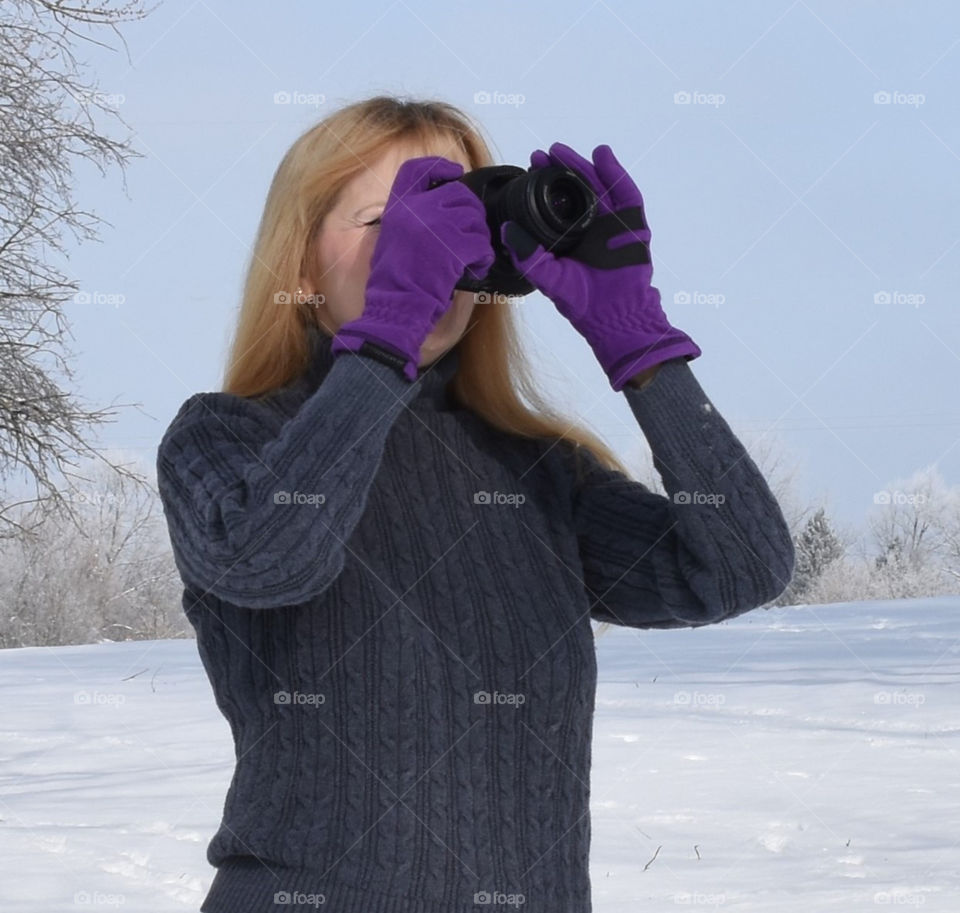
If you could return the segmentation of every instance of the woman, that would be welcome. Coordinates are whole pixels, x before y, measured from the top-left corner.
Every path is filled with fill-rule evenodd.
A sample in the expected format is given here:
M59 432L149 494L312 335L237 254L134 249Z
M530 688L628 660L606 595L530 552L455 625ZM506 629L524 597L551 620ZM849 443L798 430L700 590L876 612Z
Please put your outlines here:
M298 138L272 181L252 258L224 390L190 396L171 423L158 449L158 483L198 650L236 744L236 768L207 858L218 870L201 910L210 913L317 908L344 913L447 913L507 902L529 912L589 911L589 775L596 670L591 619L639 628L695 627L735 616L771 600L785 588L793 570L793 545L779 506L754 463L701 389L688 364L701 350L667 322L654 287L640 193L607 146L597 147L592 164L561 143L531 155L532 168L557 163L576 169L600 195L599 234L582 258L553 257L512 223L501 228L512 261L582 333L647 437L669 498L631 480L602 442L548 410L527 378L508 299L480 300L454 286L465 272L483 277L495 256L481 201L455 177L493 161L475 127L451 105L378 97L343 108ZM613 268L605 257L628 239Z

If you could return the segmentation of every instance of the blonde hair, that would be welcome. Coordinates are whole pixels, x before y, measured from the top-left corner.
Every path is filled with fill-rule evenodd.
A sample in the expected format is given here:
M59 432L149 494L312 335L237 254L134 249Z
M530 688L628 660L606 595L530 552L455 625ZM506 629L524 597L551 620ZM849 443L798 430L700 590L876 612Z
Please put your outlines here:
M297 379L308 368L308 324L315 320L308 297L293 294L302 277L314 277L318 271L313 252L316 233L345 183L395 143L410 140L426 143L441 137L462 150L473 169L495 163L478 127L456 107L438 100L406 101L390 96L377 96L344 106L303 133L286 152L273 177L265 203L243 289L242 301L223 382L223 392L249 397L266 394ZM509 299L500 296L474 310L469 327L459 342L459 365L451 386L459 401L495 428L518 436L557 439L588 448L601 463L629 475L624 465L599 437L556 412L537 390L518 335ZM533 408L523 404L521 392Z

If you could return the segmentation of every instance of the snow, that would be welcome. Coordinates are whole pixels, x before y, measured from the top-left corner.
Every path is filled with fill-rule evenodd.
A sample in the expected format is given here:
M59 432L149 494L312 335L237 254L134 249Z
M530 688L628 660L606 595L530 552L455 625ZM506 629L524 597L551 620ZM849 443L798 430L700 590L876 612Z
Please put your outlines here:
M612 628L596 640L599 674L593 747L591 872L595 913L691 907L744 912L876 911L878 905L950 913L960 910L960 742L960 596L930 599L757 610L717 626L661 631ZM203 854L218 824L234 758L229 729L215 705L192 639L6 650L0 656L2 791L0 795L0 909L5 913L99 909L196 912L214 874Z

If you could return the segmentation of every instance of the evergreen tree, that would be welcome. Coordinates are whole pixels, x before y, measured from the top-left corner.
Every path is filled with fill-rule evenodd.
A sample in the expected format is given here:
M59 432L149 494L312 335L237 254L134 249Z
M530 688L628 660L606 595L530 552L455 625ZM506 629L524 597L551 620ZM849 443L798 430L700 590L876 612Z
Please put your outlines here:
M845 550L841 542L834 532L826 516L824 508L820 508L808 521L795 543L796 558L794 574L780 604L793 604L816 583L831 564L844 556Z

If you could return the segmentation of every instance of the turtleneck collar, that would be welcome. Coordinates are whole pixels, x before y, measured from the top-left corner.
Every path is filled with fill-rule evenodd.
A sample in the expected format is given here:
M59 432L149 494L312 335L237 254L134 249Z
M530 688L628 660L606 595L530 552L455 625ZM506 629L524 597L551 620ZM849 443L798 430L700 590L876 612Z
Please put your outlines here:
M427 365L419 368L415 384L417 391L410 403L411 406L425 406L429 408L444 409L454 408L454 404L447 392L447 384L453 378L459 364L459 347L456 344ZM336 357L331 350L332 338L317 325L310 323L307 328L310 356L307 369L303 379L307 385L309 393L315 390L331 367Z

